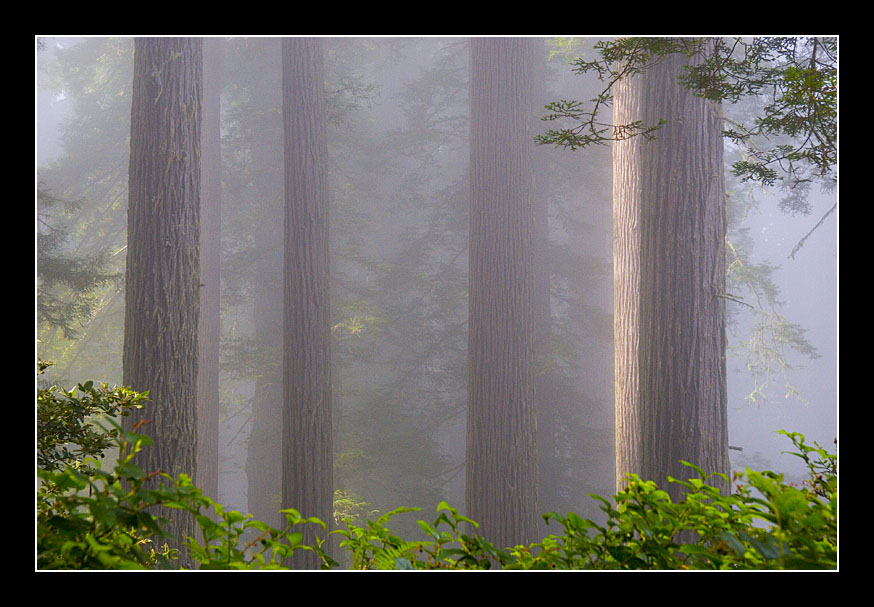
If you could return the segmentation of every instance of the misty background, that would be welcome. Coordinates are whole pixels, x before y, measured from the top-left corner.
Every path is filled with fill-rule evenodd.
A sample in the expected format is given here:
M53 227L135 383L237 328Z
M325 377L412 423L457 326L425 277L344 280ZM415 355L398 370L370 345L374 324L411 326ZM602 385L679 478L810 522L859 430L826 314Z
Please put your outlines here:
M464 38L327 38L326 84L330 109L332 293L335 380L337 487L365 512L420 505L429 517L438 500L464 505L466 298L467 51ZM246 467L258 381L270 372L276 344L258 342L257 314L278 314L278 310L255 310L267 279L281 286L281 267L268 256L281 237L281 131L271 143L271 124L281 124L278 42L264 38L228 38L222 56L222 344L219 501L234 510L249 511ZM828 448L837 434L838 213L829 216L791 260L790 252L835 202L836 193L811 191L809 214L789 215L778 208L779 193L752 188L753 204L729 227L730 236L743 232L749 259L771 264L782 316L801 327L816 358L786 347L784 360L753 400L749 396L763 380L748 369L749 360L738 348L749 336L756 319L747 307L730 303L728 379L730 445L733 468L765 467L803 478L804 462L782 453L790 444L776 430L796 431ZM554 360L565 395L562 422L564 444L558 495L540 508L597 516L597 505L587 493L613 494L612 399L611 165L609 147L569 152L540 146L542 177L549 185ZM36 180L54 196L79 205L65 214L53 207L51 220L66 227L65 251L81 254L108 252L109 266L123 274L133 39L56 37L36 54ZM101 291L95 313L73 339L39 329L37 355L55 362L46 379L68 384L89 379L121 385L123 289L109 284ZM569 64L575 54L589 53L594 39L580 38L570 43L544 41L545 99L591 99L599 84L591 77L572 74Z

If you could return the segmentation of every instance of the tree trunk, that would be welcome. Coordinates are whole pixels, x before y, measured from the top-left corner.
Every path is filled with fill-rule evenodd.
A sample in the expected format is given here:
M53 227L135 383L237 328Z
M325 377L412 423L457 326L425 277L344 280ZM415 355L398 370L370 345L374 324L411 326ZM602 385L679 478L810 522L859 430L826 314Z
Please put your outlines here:
M538 451L538 503L552 511L559 503L560 497L559 490L561 474L558 449L559 391L561 380L555 373L552 343L551 285L549 277L549 265L547 256L548 234L547 200L538 200L535 233L535 278L536 282L535 303L536 370L535 375L536 417L536 440Z
M471 167L468 389L466 489L466 514L481 524L478 532L501 548L533 540L537 522L537 464L534 389L534 281L532 240L534 228L531 157L533 143L530 129L531 95L529 80L537 45L529 39L471 39L470 95L471 111Z
M197 38L136 38L135 49L130 158L125 327L123 355L124 383L137 391L149 390L149 405L126 419L126 430L141 420L152 420L143 430L155 441L138 455L137 461L147 474L160 469L174 476L184 473L196 476L199 283L199 237L202 40ZM193 518L179 510L169 509L164 512L171 520L170 531L176 535L180 550L183 537L194 534Z
M549 510L557 509L559 502L559 481L561 473L557 452L559 406L560 402L558 390L560 380L555 371L552 332L553 327L551 297L552 289L551 278L549 208L549 166L547 154L551 150L537 145L532 152L532 171L535 179L532 185L534 218L533 230L534 296L535 354L536 358L535 377L535 395L537 416L536 429L536 442L539 456L538 475L538 502L541 508ZM532 95L530 118L532 125L532 134L536 133L538 117L543 107L549 100L546 76L546 50L542 40L537 39L535 61L532 67L531 84ZM543 522L539 521L540 536L550 533Z
M285 519L280 513L282 484L282 432L281 423L283 412L282 346L283 342L281 327L283 322L282 305L282 250L281 217L273 224L265 227L259 234L260 243L256 265L254 308L255 336L261 364L254 388L251 429L249 437L246 465L249 513L257 519L274 526L283 526ZM276 244L272 251L266 245L268 241Z
M254 118L251 153L254 167L262 167L253 185L259 206L256 225L255 264L253 318L256 346L260 363L254 389L251 429L249 437L246 466L248 487L248 509L255 518L275 526L283 526L285 519L280 515L282 486L282 430L283 370L282 366L283 278L281 269L283 264L284 172L283 163L275 161L283 155L282 83L268 80L251 92ZM281 39L259 39L254 42L262 60L255 65L266 73L281 73Z
M670 55L642 75L618 83L614 91L614 123L623 125L639 119L650 126L663 117L671 122L657 132L654 143L636 137L614 143L614 260L616 407L616 469L618 490L625 486L625 474L633 472L664 487L677 500L683 488L666 482L667 476L685 479L696 475L679 460L692 462L708 472L729 473L725 361L724 250L725 230L723 156L719 107L681 88L675 81L687 59L681 55Z
M209 498L218 499L219 381L220 313L221 200L221 137L220 133L221 55L221 39L208 38L203 40L203 105L201 187L201 209L200 296L198 394L198 422L197 485Z
M286 216L285 225L284 393L283 508L294 508L306 516L317 516L330 525L333 513L333 449L332 445L328 217L326 113L324 88L322 43L320 39L283 38L283 64ZM297 550L291 560L294 568L316 568L318 564L312 552ZM303 529L305 543L313 543L316 529L312 524Z

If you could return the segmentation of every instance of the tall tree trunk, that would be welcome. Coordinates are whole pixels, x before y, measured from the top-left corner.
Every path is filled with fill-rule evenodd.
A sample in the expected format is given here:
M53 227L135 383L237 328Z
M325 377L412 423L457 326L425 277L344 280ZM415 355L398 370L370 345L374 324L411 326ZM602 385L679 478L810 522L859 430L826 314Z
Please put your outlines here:
M556 509L559 502L559 480L561 472L559 468L557 446L557 429L559 400L557 391L560 379L556 377L552 344L551 266L549 256L549 165L546 154L551 150L537 146L532 153L534 227L533 226L534 299L535 349L536 362L535 373L535 395L537 415L537 429L536 440L539 456L538 479L538 501L540 506L550 510ZM546 78L546 51L542 40L538 40L531 78L532 105L529 119L532 123L532 134L536 132L536 120L545 104L549 101Z
M125 326L123 357L124 383L139 391L148 390L150 403L141 411L125 419L128 429L141 420L152 420L143 431L152 436L154 444L140 452L137 462L148 473L160 469L174 476L183 473L196 476L199 277L200 146L202 77L202 40L197 38L136 38L135 48L130 157ZM180 550L183 537L194 534L193 519L181 510L166 510Z
M531 155L533 145L530 128L531 99L530 76L537 45L529 39L473 38L470 43L471 147L470 257L466 506L468 516L481 523L479 532L502 548L534 539L537 521L537 464L534 389L534 277L532 243L534 227Z
M330 525L333 513L333 450L332 441L328 218L326 111L324 85L322 43L320 39L283 38L283 84L284 94L286 218L285 223L284 395L283 438L283 508L295 508L305 516L317 516ZM318 563L312 552L297 550L291 560L294 568L316 568ZM315 527L308 524L304 530L304 542L314 542Z
M262 88L252 91L254 123L252 141L253 166L261 168L254 186L259 205L258 221L256 229L253 323L260 364L254 388L252 416L246 463L249 512L257 519L273 525L284 525L284 517L280 516L282 484L282 432L283 370L282 366L283 280L281 268L283 263L284 173L283 163L275 160L283 156L282 82L274 80L261 83ZM266 73L281 73L281 39L260 39L253 41L261 57L258 68Z
M282 301L282 240L281 217L260 231L256 265L254 311L255 337L261 362L254 388L251 429L249 438L246 464L249 513L257 519L276 526L284 526L284 517L279 513L282 488L282 439L283 393L282 360L283 334L279 329L283 324ZM271 241L276 246L272 250L266 245Z
M643 74L619 83L614 90L614 122L622 125L638 120L654 125L661 117L670 121L649 143L637 137L614 143L614 259L617 488L623 488L626 473L636 473L665 487L675 500L683 488L666 482L667 475L684 479L694 475L679 460L689 461L709 472L729 472L725 360L724 249L725 229L723 155L719 107L695 96L675 82L687 58L672 54Z
M221 38L208 38L203 40L203 106L200 220L201 226L200 279L201 283L199 328L198 415L197 485L211 498L218 500L219 381L220 305L221 205L221 137L220 133L221 57Z

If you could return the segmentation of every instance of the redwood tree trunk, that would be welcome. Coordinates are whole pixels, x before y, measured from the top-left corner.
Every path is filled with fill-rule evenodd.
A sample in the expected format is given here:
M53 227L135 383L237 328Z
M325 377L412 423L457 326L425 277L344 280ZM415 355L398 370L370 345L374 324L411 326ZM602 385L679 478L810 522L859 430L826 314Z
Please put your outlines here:
M671 121L657 133L654 143L637 137L614 143L614 260L616 408L616 461L617 489L625 487L624 474L634 472L665 487L676 500L683 488L666 482L667 475L684 479L695 475L679 462L685 459L709 472L729 473L725 360L724 251L725 227L722 137L718 106L696 97L675 82L687 58L673 54L643 74L619 83L614 90L614 123L623 125L638 120L653 125L661 118Z
M531 154L534 145L530 129L531 102L530 77L537 46L531 39L481 38L470 41L471 164L468 391L466 482L466 514L481 524L478 532L501 548L532 540L537 529L537 464L534 389L534 274L532 241L534 230Z
M149 405L126 419L127 430L140 420L152 420L143 430L155 441L138 455L137 462L147 474L160 469L174 476L184 473L196 476L199 283L199 239L202 40L197 38L136 38L135 47L130 156L125 328L123 355L124 383L138 391L149 390ZM172 521L170 529L176 536L179 549L183 536L194 535L193 519L179 510L169 509L164 512Z
M549 212L549 165L546 154L551 151L538 145L532 152L532 169L535 176L533 187L534 226L533 231L533 257L535 281L534 310L536 367L535 372L535 394L537 414L536 439L539 456L538 477L538 502L541 507L556 508L559 501L559 481L561 474L558 456L558 429L560 398L559 391L560 379L555 372L552 335L553 327L551 297L552 289L551 276ZM549 98L546 75L546 51L542 40L538 40L536 54L531 76L532 94L530 120L535 121ZM551 532L540 522L541 536ZM532 126L536 134L537 123Z
M328 222L327 146L322 44L320 39L286 38L283 42L283 82L284 94L286 218L285 223L284 393L283 508L294 508L306 516L316 516L330 524L333 513L333 453L332 438ZM316 568L318 564L312 552L297 550L291 562L294 568ZM315 527L304 526L304 543L313 543Z
M203 69L203 104L201 188L201 232L200 277L201 282L199 332L198 407L198 425L197 484L207 496L218 500L219 380L221 213L221 162L220 108L221 80L220 76L221 56L221 39L208 38L203 41L204 64Z
M283 155L284 140L282 110L282 82L274 81L259 82L252 92L252 114L257 117L254 121L251 153L254 167L262 167L253 185L258 208L256 228L253 322L258 354L261 361L254 386L251 429L248 444L246 468L248 487L247 495L249 512L257 519L276 526L284 525L285 518L280 514L282 487L282 464L283 366L282 362L283 288L283 226L285 210L284 191L284 165L274 160ZM273 38L253 40L256 55L261 56L253 67L266 73L281 73L281 40Z
M275 526L283 526L285 518L280 514L282 486L282 435L283 397L282 358L283 336L280 328L283 323L282 303L283 278L278 269L283 266L281 217L270 226L263 224L259 234L260 241L257 253L253 314L255 335L258 351L264 361L258 372L254 388L251 429L248 443L246 467L247 475L247 494L249 511L256 519ZM275 249L269 251L266 241L275 242Z

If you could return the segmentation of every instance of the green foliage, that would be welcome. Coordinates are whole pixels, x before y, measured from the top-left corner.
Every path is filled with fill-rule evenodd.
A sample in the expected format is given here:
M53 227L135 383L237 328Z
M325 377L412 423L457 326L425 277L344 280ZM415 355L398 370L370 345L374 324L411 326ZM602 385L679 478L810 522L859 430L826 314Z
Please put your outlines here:
M39 159L37 195L39 231L38 240L49 234L58 240L47 256L39 241L37 267L39 278L37 307L59 303L49 311L52 317L66 323L65 327L44 323L43 310L39 311L39 356L56 362L48 374L73 386L77 377L100 377L109 381L122 376L120 352L124 319L124 291L122 287L125 272L127 187L133 57L133 38L94 37L76 38L46 38L47 48L37 56L39 94L53 100L48 114L40 106L40 120L49 125L56 110L62 110L66 117L58 126L56 144L46 144L47 157ZM92 274L107 278L84 292L78 280ZM62 264L70 260L80 261L64 270L52 263L55 256ZM44 274L56 275L61 281L48 286ZM72 277L78 281L75 286L64 282ZM65 314L65 310L75 312L75 316Z
M94 471L83 464L87 458L102 458L106 450L115 444L118 433L115 429L106 430L95 422L101 416L128 415L131 408L140 408L148 393L137 393L127 388L117 387L111 389L105 384L98 386L89 381L78 385L71 390L65 390L57 386L52 386L38 392L37 401L37 460L39 467L48 470L71 468L87 473ZM39 377L51 363L39 361L37 373Z
M419 508L396 508L372 521L351 516L344 518L345 528L330 532L342 536L340 547L351 555L352 569L649 569L835 569L837 565L837 457L817 444L809 446L801 434L782 431L794 444L792 453L806 463L810 478L801 487L785 484L781 474L749 470L736 476L736 491L725 496L699 467L686 463L700 476L686 481L668 479L687 488L683 500L676 503L654 483L629 474L627 487L609 500L593 494L608 518L602 525L569 512L566 517L553 512L542 515L546 523L557 523L562 531L530 545L500 549L473 532L479 525L442 501L434 522L417 521L425 539L410 541L397 536L387 527L393 517ZM315 524L327 531L325 523L314 517L304 518L296 509L284 509L285 527L274 528L237 511L228 511L200 491L184 473L174 479L166 473L145 471L136 464L135 455L152 441L136 429L126 434L113 419L133 406L143 406L146 395L121 388L96 388L88 381L69 393L53 387L38 389L39 485L37 493L37 566L41 569L136 569L175 568L179 542L164 531L160 508L188 510L199 524L199 538L185 537L184 544L193 562L202 569L283 569L293 550L311 550L317 554L324 570L339 566L324 550L325 539L319 537L313 546L303 544L298 525ZM111 473L96 465L107 441L118 446L119 454ZM99 413L105 421L86 428L83 420ZM243 535L250 529L257 531L256 538L243 544ZM337 511L361 505L354 499Z
M769 471L759 472L748 469L734 480L747 479L730 495L721 494L700 468L684 462L701 476L685 481L668 479L686 486L687 491L682 502L675 503L652 482L630 474L628 487L614 496L615 504L596 496L609 520L602 526L570 513L566 518L551 512L543 517L558 522L564 529L562 536L551 536L537 545L541 550L527 565L547 564L549 568L578 569L831 569L837 568L837 500L835 456L820 449L807 447L801 434L781 432L790 437L802 456L813 451L821 456L817 461L806 460L811 472L812 486L799 488L783 483L783 476Z
M727 137L749 151L750 158L734 164L734 173L743 179L772 184L778 177L777 167L795 182L805 182L813 178L835 180L837 125L837 38L761 37L749 40L735 39L731 40L717 39L715 51L702 63L687 70L679 81L698 94L714 101L736 103L745 98L759 98L765 100L760 114L749 124L732 123L725 133ZM765 139L789 138L770 147L758 145Z
M651 38L631 37L597 42L595 46L601 56L591 61L579 58L574 61L574 72L581 74L593 72L607 85L590 103L563 100L549 104L543 120L569 119L577 124L570 128L550 130L536 138L538 142L574 149L639 135L651 138L664 122L653 125L640 124L616 125L599 120L599 112L612 103L612 86L620 80L642 73L668 55L678 53L700 57L700 61L686 67L678 81L697 95L716 102L733 104L750 99L761 101L762 105L756 116L747 124L732 120L723 134L747 153L733 165L733 172L744 181L751 180L771 185L784 173L794 185L815 180L836 181L837 101L837 39L832 37L678 38Z
M99 288L119 280L120 275L107 270L109 255L105 251L92 255L75 255L64 252L64 246L68 237L69 226L65 225L65 216L70 217L82 204L78 202L65 202L38 185L37 273L39 284L37 299L37 317L40 324L53 330L59 330L68 340L77 337L76 325L90 320L100 306L96 293Z
M408 560L405 555L421 550L422 543L404 541L392 533L385 525L397 513L416 511L420 509L400 507L379 517L375 522L365 521L367 527L361 527L353 523L351 519L346 519L347 529L336 531L346 538L339 544L352 554L352 569L394 569L396 560L401 559Z
M682 501L676 503L654 483L629 474L627 487L610 500L594 495L608 517L602 525L571 512L566 517L552 512L543 515L544 521L557 523L563 531L528 546L498 549L479 535L468 535L459 530L460 522L478 526L443 501L438 507L439 515L433 524L418 521L428 540L409 542L392 534L386 526L393 515L418 509L399 508L362 527L348 524L348 530L336 531L346 538L340 545L353 552L355 569L536 569L659 570L836 569L837 565L837 480L836 457L818 446L807 446L802 435L780 431L794 441L796 455L805 460L811 473L810 482L801 488L785 484L781 474L749 470L734 480L747 479L730 495L723 494L700 468L686 462L700 477L684 481L670 478L688 489Z
M337 489L334 491L333 504L334 509L333 518L338 524L343 521L348 520L356 523L368 516L372 516L378 514L377 510L371 508L369 503L363 500L351 491Z
M149 437L136 431L125 433L113 419L135 406L143 406L147 393L137 393L125 388L95 388L90 381L69 392L53 387L38 389L37 401L38 437L37 544L37 567L41 569L133 569L172 568L179 550L161 541L176 542L165 533L159 508L185 509L197 519L201 537L184 539L192 559L203 569L265 569L286 568L281 564L295 549L316 550L327 567L336 565L319 547L301 545L302 534L294 529L298 524L326 525L316 518L305 518L293 509L283 510L287 524L282 530L273 528L236 511L228 511L201 492L184 473L174 479L163 472L146 472L136 464L135 454L152 443ZM98 467L98 458L110 443L118 447L118 457L111 472ZM259 532L257 539L240 546L242 534L251 527ZM104 422L87 425L84 420L96 414L105 415Z

